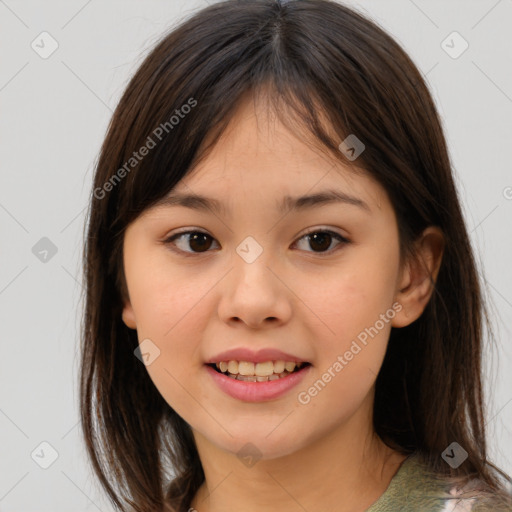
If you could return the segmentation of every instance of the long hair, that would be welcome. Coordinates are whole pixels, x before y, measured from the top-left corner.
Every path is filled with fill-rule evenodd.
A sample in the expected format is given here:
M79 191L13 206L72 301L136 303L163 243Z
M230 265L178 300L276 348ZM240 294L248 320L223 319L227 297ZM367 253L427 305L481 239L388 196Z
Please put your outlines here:
M492 334L476 266L455 185L441 122L424 79L404 50L382 28L352 9L330 0L278 1L274 0L225 1L204 8L172 29L150 52L130 81L114 113L97 162L90 199L84 247L85 306L81 330L80 407L83 435L93 468L113 504L122 511L185 510L205 477L189 425L164 401L134 351L138 346L137 334L121 321L123 302L127 297L122 251L124 232L130 223L169 192L212 148L232 117L238 104L248 95L265 98L286 126L304 128L333 157L349 166L351 162L338 146L351 133L366 145L356 162L387 190L397 217L401 255L412 254L413 243L427 225L440 227L447 243L433 295L421 317L407 327L391 330L387 352L375 385L374 430L386 444L405 454L417 452L433 474L462 480L477 476L491 492L506 499L506 488L499 478L508 476L488 460L484 418L481 362L485 327ZM440 456L454 440L469 454L465 462L454 470Z

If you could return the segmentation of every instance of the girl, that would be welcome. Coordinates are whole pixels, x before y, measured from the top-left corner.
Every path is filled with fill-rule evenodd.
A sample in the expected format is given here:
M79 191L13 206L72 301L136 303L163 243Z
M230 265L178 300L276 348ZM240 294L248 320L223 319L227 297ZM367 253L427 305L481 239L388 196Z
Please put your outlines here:
M129 84L112 118L95 173L84 252L86 287L81 373L81 415L86 444L95 471L117 510L223 512L333 510L338 512L512 510L507 475L488 460L483 407L481 357L485 311L475 264L454 183L440 119L421 74L397 43L378 26L341 4L330 1L226 0L203 9L165 36L145 60Z

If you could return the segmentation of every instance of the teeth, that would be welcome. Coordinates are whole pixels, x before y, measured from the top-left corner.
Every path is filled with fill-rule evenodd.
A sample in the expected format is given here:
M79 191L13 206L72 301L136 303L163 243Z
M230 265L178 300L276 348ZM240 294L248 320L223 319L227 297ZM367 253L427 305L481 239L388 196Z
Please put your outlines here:
M223 373L228 373L229 376L233 376L239 380L245 380L262 382L268 380L274 380L293 372L296 368L301 368L304 363L286 362L281 360L256 363L245 361L237 361L232 360L216 363L216 367Z
M247 376L251 375L255 375L254 370L255 372L255 366L253 362L240 361L238 364L238 373L241 375Z
M295 369L296 365L294 362L286 362L285 365L285 370L289 372L291 372Z
M228 376L242 381L263 382L270 380L277 380L285 377L291 373L285 371L280 374L273 374L269 376L262 376L250 375L246 376L242 375L233 375L229 374Z
M239 380L256 382L257 377L255 376L257 375L246 375L240 374L236 377L238 381Z
M255 375L260 376L269 376L273 374L274 372L274 365L272 361L266 361L268 362L260 363L256 363L254 371Z
M274 372L278 374L283 372L285 369L285 362L283 361L275 361L273 367L274 365Z

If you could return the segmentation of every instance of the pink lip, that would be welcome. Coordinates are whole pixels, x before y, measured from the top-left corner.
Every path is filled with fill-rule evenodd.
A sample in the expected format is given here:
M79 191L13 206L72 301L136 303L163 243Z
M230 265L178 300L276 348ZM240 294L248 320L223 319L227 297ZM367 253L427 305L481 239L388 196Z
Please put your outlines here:
M267 401L278 398L300 383L313 366L310 365L306 366L299 370L286 376L286 377L264 382L254 382L237 380L218 372L210 366L206 365L204 366L220 389L227 394L236 399L248 402L256 402Z
M233 360L238 361L245 361L257 363L259 362L274 361L281 360L287 362L309 362L305 360L284 352L271 348L262 349L256 352L247 348L236 348L238 349L233 349L220 353L206 361L207 364Z

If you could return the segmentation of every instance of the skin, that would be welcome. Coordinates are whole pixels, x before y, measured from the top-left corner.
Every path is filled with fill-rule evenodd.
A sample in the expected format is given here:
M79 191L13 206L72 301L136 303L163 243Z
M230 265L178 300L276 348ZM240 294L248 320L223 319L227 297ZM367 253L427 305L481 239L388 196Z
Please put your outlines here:
M124 241L124 267L129 296L124 305L123 322L138 333L139 342L149 337L161 353L146 369L167 403L191 426L207 479L196 495L191 505L200 512L281 510L286 511L309 510L364 511L383 494L405 457L386 446L373 432L372 417L375 381L385 354L391 327L404 327L420 316L429 300L442 257L443 239L438 229L429 226L417 243L418 260L406 261L400 267L398 230L395 214L385 190L368 175L328 159L323 151L306 144L303 131L291 132L251 101L244 102L212 152L175 187L176 191L197 193L221 200L232 214L195 211L178 205L148 209L127 228ZM251 403L237 400L221 392L203 366L207 359L226 349L246 346L255 349L274 347L309 361L313 365L306 380L283 396L268 402ZM297 393L308 389L350 346L360 332L376 323L397 302L401 309L308 404L298 403ZM328 205L279 215L274 204L286 194L297 196L333 187L364 201L370 210L343 203ZM205 232L211 237L204 253L186 236L167 245L162 241L185 228ZM316 232L329 229L349 239L350 243L325 242L326 251L303 236L312 229ZM248 236L252 236L264 250L250 265L236 253L236 247ZM248 468L236 454L249 441L262 453L256 464Z

